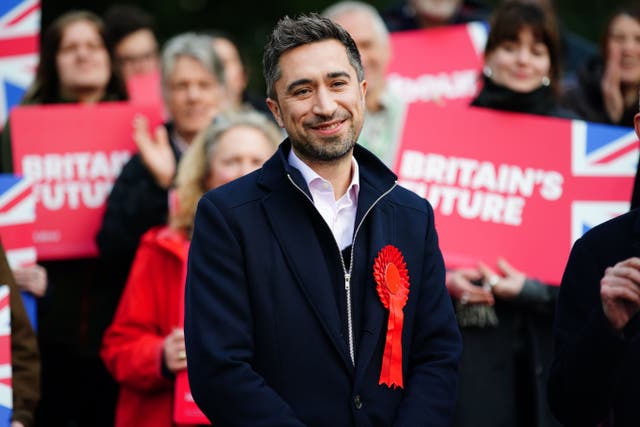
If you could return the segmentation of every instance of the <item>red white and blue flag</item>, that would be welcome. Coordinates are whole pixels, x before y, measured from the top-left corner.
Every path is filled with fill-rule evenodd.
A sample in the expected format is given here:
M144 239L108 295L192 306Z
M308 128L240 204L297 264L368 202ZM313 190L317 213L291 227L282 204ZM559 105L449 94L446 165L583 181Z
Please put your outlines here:
M12 392L11 346L10 341L11 332L10 315L9 285L0 285L0 426L9 426L13 403Z
M0 129L8 118L10 108L18 104L33 79L38 61L40 22L40 0L1 0L0 5Z
M32 185L27 179L9 174L0 174L0 238L11 268L22 268L34 265L37 260L37 252L33 238L35 226L35 198ZM34 328L37 328L37 305L35 296L23 290L21 294L24 306Z

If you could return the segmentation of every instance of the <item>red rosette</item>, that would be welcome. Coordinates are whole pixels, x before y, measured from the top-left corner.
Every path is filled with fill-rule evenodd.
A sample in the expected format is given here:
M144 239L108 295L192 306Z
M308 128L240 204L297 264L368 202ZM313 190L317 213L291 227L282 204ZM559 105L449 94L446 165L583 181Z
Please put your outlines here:
M403 255L397 248L391 245L387 245L381 249L374 263L373 271L375 280L377 284L376 290L384 307L389 310L386 338L379 384L385 384L391 388L399 387L403 389L402 358L402 333L404 316L403 309L407 302L409 291L409 277Z

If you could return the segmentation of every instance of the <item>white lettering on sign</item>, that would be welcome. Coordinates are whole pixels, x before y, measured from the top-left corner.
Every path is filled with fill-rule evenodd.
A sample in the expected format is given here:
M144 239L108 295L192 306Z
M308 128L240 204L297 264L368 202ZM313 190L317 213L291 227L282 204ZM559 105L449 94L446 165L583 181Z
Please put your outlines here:
M102 206L109 194L115 180L131 155L123 149L110 152L101 151L91 152L77 152L57 154L31 155L24 156L22 160L22 169L24 176L34 181L34 193L37 203L41 203L47 210L58 210L64 208L74 209L85 208L94 209Z
M472 97L477 93L478 71L474 69L469 70L460 70L447 73L443 72L436 74L425 74L415 77L408 77L393 73L389 75L387 80L391 91L406 102L410 103L418 101L428 102L443 99L467 98Z
M564 178L560 172L533 168L523 168L517 165L501 164L474 159L423 153L407 149L403 154L400 166L400 184L427 199L437 211L444 215L456 214L463 218L499 223L516 226L521 224L523 211L527 200L537 194L545 200L554 201L562 196Z

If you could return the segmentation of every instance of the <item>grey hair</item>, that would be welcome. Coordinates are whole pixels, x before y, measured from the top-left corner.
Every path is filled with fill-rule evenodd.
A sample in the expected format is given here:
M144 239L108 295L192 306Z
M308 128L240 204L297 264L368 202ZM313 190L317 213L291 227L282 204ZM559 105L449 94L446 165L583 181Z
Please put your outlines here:
M263 67L268 97L276 100L275 83L281 76L281 71L279 65L279 60L282 54L289 50L306 44L328 40L338 40L345 48L349 62L355 70L359 82L364 79L364 73L359 52L355 43L347 31L329 19L314 13L300 15L294 19L284 16L276 25L265 47L263 58Z
M389 42L389 32L382 18L376 8L369 4L359 1L346 0L335 3L322 12L322 16L334 20L349 13L360 12L367 14L371 19L371 23L374 29L384 42Z
M225 85L224 65L215 51L213 47L213 40L210 36L190 32L176 35L165 43L162 53L162 83L163 91L166 97L168 90L168 80L173 70L178 59L183 56L191 58L197 61L208 71L214 76L220 85Z

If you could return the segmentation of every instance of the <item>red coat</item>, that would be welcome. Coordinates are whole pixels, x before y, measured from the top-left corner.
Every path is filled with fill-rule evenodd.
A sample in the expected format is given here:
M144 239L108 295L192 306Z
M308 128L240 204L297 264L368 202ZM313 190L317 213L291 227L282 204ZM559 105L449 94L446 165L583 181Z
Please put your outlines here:
M112 323L105 333L102 345L101 356L110 372L121 387L116 412L116 427L175 427L172 420L174 381L166 379L161 373L162 350L165 337L182 324L180 305L183 301L184 271L189 242L184 236L166 227L152 229L143 236L131 269L124 292Z

